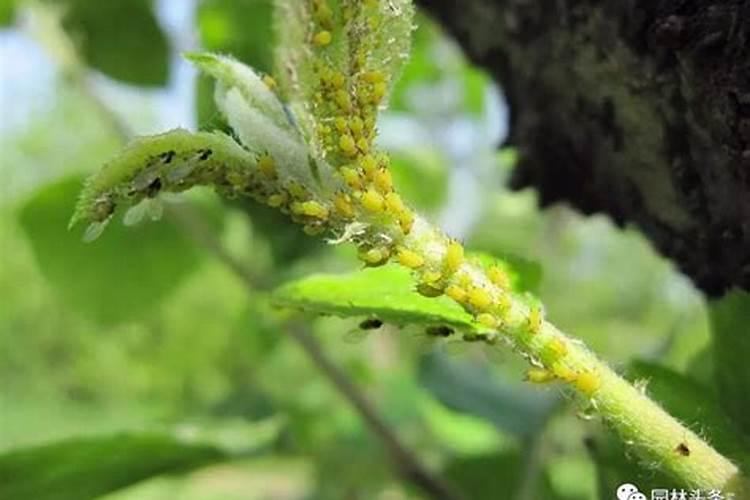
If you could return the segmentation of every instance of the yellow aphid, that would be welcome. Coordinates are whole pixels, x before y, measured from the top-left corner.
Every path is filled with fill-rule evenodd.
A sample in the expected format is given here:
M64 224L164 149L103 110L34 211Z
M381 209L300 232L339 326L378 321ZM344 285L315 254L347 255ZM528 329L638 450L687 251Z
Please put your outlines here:
M346 82L346 77L342 73L338 72L333 72L330 78L330 82L333 87L339 89L343 88Z
M576 381L578 374L573 370L566 365L558 362L553 364L552 371L556 377L568 383Z
M381 83L385 81L385 76L382 72L378 71L370 71L363 73L362 77L366 82L371 83Z
M359 136L362 133L364 126L363 120L356 116L351 119L349 123L349 127L352 132L355 136Z
M437 297L443 294L443 290L440 288L427 283L419 283L416 289L418 293L426 297L431 298Z
M491 314L487 313L481 313L475 318L479 323L488 328L496 328L499 322L497 318Z
M414 217L412 213L408 210L403 210L398 216L398 222L401 229L404 235L408 235L411 231L412 227L414 223Z
M366 138L362 137L356 141L357 148L362 152L366 154L369 150L370 145Z
M354 140L351 136L352 135L344 134L339 138L339 147L343 153L349 156L355 156L357 151L356 144Z
M492 306L493 300L491 294L483 288L477 287L473 287L468 291L467 300L469 305L477 311L483 312L488 310Z
M567 345L559 338L555 337L550 340L547 346L547 349L550 354L556 358L562 357L566 355L568 351Z
M277 82L269 75L264 75L262 79L263 83L266 85L269 90L274 91L276 90L277 86Z
M387 85L384 83L377 83L373 85L372 92L372 96L373 104L377 103L384 97L387 92Z
M325 229L326 228L322 225L318 224L308 224L303 227L303 230L307 235L314 236L321 234Z
M353 218L355 214L353 206L351 202L350 196L344 193L339 193L334 196L334 206L338 214L345 218Z
M302 200L308 197L309 195L308 191L298 182L292 179L287 186L287 190L295 199Z
M329 6L325 3L316 3L314 17L315 21L320 25L326 27L331 27L333 20L333 13Z
M525 376L525 380L534 383L547 383L552 381L555 379L555 375L549 371L541 368L531 368L526 372Z
M448 245L444 260L444 265L447 271L451 274L456 272L464 262L464 248L458 241L452 240Z
M495 285L504 290L510 289L510 279L507 273L501 268L497 266L492 266L488 269L487 274L490 279Z
M496 304L496 309L500 314L504 314L510 310L511 306L511 300L507 294L501 294L498 298Z
M280 193L274 194L269 196L267 202L268 205L274 208L276 208L282 205L288 201L288 197L286 193Z
M370 187L363 195L361 199L361 203L363 207L367 210L374 213L381 213L384 209L384 199L382 195Z
M587 395L590 396L597 391L601 384L601 381L599 377L596 373L589 371L585 371L580 373L575 381L575 385L578 390Z
M423 256L416 252L406 249L400 249L398 255L398 259L401 264L412 269L416 269L424 265L425 260Z
M465 289L457 285L449 285L445 290L445 294L449 297L455 301L459 303L463 303L466 299L467 293Z
M372 155L366 154L360 160L360 164L365 174L368 178L372 178L377 170L377 162Z
M342 117L336 117L334 121L335 126L337 130L341 133L346 132L348 129L348 124L346 118Z
M314 35L313 39L313 43L317 46L321 47L329 45L332 41L332 37L331 32L326 30L322 30Z
M272 157L268 153L260 156L258 160L258 168L265 177L269 179L274 179L277 173L276 172L275 163Z
M385 203L387 211L393 214L400 214L404 210L404 206L403 202L401 198L396 192L390 192L385 195Z
M387 247L375 247L377 248L363 249L358 253L359 258L367 265L371 267L379 266L387 263L391 253Z
M358 189L362 189L362 181L359 173L356 169L349 167L342 167L340 170L342 177L344 181L350 188L360 190Z
M334 96L334 100L341 110L348 112L351 110L351 100L348 93L345 90L341 89L335 92Z
M393 190L393 185L392 176L390 170L384 168L380 168L375 172L373 180L375 186L380 192L384 193L388 193Z
M326 219L328 216L328 209L320 203L316 201L308 201L304 202L296 202L291 205L292 212L298 215L303 215L320 219Z
M527 318L527 325L529 333L533 335L538 334L541 329L543 321L543 313L541 307L537 306L532 306L529 311L529 314Z
M442 278L442 274L438 271L426 270L422 275L422 281L429 284L433 284L437 282Z

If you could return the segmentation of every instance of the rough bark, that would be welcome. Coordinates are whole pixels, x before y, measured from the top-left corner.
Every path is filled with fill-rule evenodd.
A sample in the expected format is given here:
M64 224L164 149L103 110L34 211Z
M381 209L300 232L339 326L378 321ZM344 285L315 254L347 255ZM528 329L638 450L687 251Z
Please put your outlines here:
M618 224L634 223L649 237L657 249L671 259L709 295L716 296L734 285L750 291L750 0L420 0L458 41L473 61L484 68L503 86L511 109L511 143L520 149L520 162L511 183L513 187L535 186L543 206L564 200L584 213L605 212Z

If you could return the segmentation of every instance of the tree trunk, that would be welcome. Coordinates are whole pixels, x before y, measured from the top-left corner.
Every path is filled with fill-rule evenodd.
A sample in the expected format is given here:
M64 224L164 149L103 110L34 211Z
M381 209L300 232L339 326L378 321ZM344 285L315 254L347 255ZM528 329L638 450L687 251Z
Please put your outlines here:
M510 143L518 148L521 156L512 181L512 188L536 187L542 206L564 200L584 213L605 212L618 224L634 223L648 236L659 251L672 260L706 293L715 297L734 285L750 291L750 0L421 0L421 4L457 39L473 62L485 68L504 88L511 111Z

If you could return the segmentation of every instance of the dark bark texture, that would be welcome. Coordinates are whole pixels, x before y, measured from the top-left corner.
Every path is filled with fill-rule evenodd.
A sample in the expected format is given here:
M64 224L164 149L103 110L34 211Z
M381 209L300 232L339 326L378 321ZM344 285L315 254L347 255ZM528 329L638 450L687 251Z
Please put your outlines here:
M715 296L734 286L750 290L750 0L421 0L421 4L454 36L475 63L485 68L503 87L511 109L511 133L509 142L519 148L520 161L511 183L514 188L536 187L542 205L566 201L584 213L606 212L617 224L634 223L648 236L658 250L673 261L708 295Z

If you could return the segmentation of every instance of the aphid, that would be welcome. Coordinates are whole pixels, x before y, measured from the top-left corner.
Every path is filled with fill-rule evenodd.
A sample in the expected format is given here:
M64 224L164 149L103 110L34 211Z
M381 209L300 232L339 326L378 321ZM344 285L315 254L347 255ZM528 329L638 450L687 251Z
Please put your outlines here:
M384 324L383 321L377 318L369 318L364 320L359 324L359 328L363 330L372 330L381 328Z
M545 353L550 360L555 361L562 357L566 355L568 351L567 346L560 338L554 337L548 343L545 347Z
M304 233L310 236L316 236L320 234L325 231L325 226L318 222L307 224L302 228Z
M309 193L300 183L295 180L291 180L287 185L287 190L292 197L298 200L303 200L309 197Z
M416 269L424 265L425 260L423 256L416 252L412 251L408 249L403 248L398 251L398 259L401 264L412 269Z
M559 362L557 362L552 365L552 371L556 377L566 382L573 382L577 380L578 374L573 370L566 365Z
M342 134L339 139L339 147L342 152L348 156L352 156L356 155L357 151L356 144L354 140L351 135L347 134Z
M198 158L200 161L204 161L208 159L213 153L213 151L212 150L207 148L208 149L199 150L198 153Z
M340 133L345 133L348 129L348 124L346 118L340 116L335 118L334 123L334 124L336 128Z
M387 92L387 85L382 82L381 83L377 83L373 85L372 92L372 98L373 104L377 104L384 97Z
M333 72L330 78L330 83L334 88L339 89L343 88L346 82L346 77L342 73L338 72Z
M547 383L555 380L555 375L549 371L541 368L531 368L526 372L525 376L525 380L534 383Z
M543 322L543 314L542 309L539 305L534 305L529 309L529 313L527 319L527 328L529 333L533 335L538 334L541 329Z
M496 317L489 313L481 313L475 318L479 323L488 328L496 328L499 322Z
M437 297L443 294L443 290L430 284L426 283L419 283L416 288L416 289L419 294L429 298Z
M360 160L360 164L365 174L368 178L372 179L377 170L377 162L372 155L366 154Z
M442 325L437 326L429 326L425 328L425 332L428 336L435 337L449 337L455 333L454 329L448 326Z
M349 167L342 167L340 170L341 175L345 183L352 189L360 190L363 187L361 178L359 173L356 169Z
M293 203L291 207L293 213L300 215L303 215L323 220L328 219L329 212L327 207L317 201L311 200L312 201L298 202Z
M276 193L278 194L273 194L269 196L267 200L267 204L271 207L275 208L279 207L284 204L288 201L288 197L286 193Z
M385 195L385 205L387 210L392 214L400 215L401 212L404 211L404 205L402 200L400 196L395 192L390 192Z
M404 235L408 235L410 233L414 223L414 217L412 213L408 210L404 210L398 214L398 222L401 229Z
M687 444L683 442L679 443L676 448L675 446L675 452L682 456L689 456L690 454L690 450Z
M362 249L358 254L359 258L369 267L377 267L386 264L390 256L390 250L386 247L374 247L376 248Z
M467 300L468 304L477 311L482 312L488 311L493 302L491 294L483 288L479 287L473 287L468 291Z
M349 127L352 132L355 136L360 136L363 130L364 126L363 120L360 117L356 116L351 119L349 123Z
M351 100L349 95L344 89L340 89L335 92L334 96L334 100L340 109L345 112L349 112L351 109Z
M596 373L589 371L585 371L579 374L575 382L576 388L581 392L589 396L593 395L597 391L601 384L600 378Z
M263 82L269 90L274 91L276 90L278 86L276 80L275 82L274 78L269 75L264 75L262 79Z
M173 150L169 150L161 154L160 157L162 161L164 164L168 164L172 161L176 154L177 153Z
M375 172L373 180L376 188L381 192L385 194L393 190L393 185L392 176L390 170L384 168L380 168Z
M313 42L316 46L321 47L329 45L332 41L332 37L331 32L326 30L322 30L313 36Z
M381 213L384 209L384 199L382 195L370 187L363 195L361 201L362 206L367 210L374 213Z
M464 262L464 248L458 241L452 240L448 245L444 260L444 265L448 273L452 274L456 272Z
M509 290L511 286L510 279L507 273L503 269L498 266L492 266L487 270L487 274L490 279L495 285L504 290Z
M349 195L345 193L339 192L334 197L334 207L338 215L343 217L349 219L353 218L355 214L351 199Z
M363 72L362 77L366 82L371 83L382 83L385 79L385 75L379 71L374 70L372 71Z
M422 274L422 281L429 284L433 284L437 282L442 278L442 274L438 271L428 270Z
M258 168L265 177L269 179L275 179L277 174L274 160L269 154L265 154L260 156L258 160Z
M450 285L445 289L444 293L449 297L455 301L459 303L463 303L467 296L467 293L465 289L457 285Z

